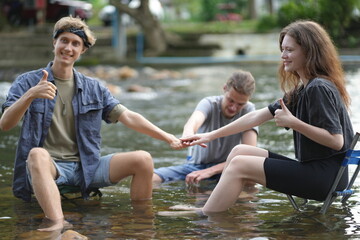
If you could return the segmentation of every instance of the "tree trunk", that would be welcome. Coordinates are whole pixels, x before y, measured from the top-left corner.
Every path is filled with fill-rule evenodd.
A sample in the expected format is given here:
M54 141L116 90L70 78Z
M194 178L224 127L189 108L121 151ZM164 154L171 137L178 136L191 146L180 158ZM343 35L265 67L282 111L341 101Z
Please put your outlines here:
M251 0L248 2L249 6L249 13L250 19L255 19L257 18L256 3L255 1L257 0Z
M268 7L269 15L273 15L274 13L273 4L273 0L268 0Z
M145 39L146 48L145 53L146 56L156 56L162 53L166 50L168 45L165 33L161 25L159 20L151 13L149 6L149 0L141 0L140 6L137 8L131 8L127 5L122 3L118 0L110 0L110 4L116 7L119 11L127 14L131 17L136 20L137 23L141 26Z

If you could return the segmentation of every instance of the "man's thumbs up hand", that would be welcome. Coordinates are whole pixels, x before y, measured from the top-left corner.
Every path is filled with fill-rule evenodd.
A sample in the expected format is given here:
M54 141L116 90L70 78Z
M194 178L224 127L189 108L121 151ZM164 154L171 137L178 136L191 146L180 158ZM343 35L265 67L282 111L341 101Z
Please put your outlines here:
M43 74L43 75L38 84L32 88L31 89L32 96L35 100L35 98L54 99L54 98L56 95L56 87L53 83L49 82L48 81L48 73L46 70L42 70Z

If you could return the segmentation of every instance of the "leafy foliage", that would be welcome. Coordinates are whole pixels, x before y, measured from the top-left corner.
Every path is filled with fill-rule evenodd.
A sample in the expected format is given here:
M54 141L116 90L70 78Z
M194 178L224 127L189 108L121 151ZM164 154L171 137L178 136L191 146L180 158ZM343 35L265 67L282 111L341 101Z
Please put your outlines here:
M354 17L352 13L357 5L359 5L358 0L293 0L281 6L278 12L278 23L281 28L296 20L303 19L313 20L323 25L335 42L346 44L350 41L354 45L354 37L348 34L347 30ZM344 41L345 38L349 41Z
M210 21L214 20L215 16L217 12L217 4L221 1L219 0L202 0L202 6L203 6L201 15L203 20L206 21Z
M274 15L266 15L262 17L261 17L258 22L256 26L256 31L259 32L266 32L275 28L278 27L278 20L276 16Z
M304 0L300 1L298 0L294 0L296 1L291 1L286 4L282 5L278 13L278 22L280 27L284 27L290 23L296 20L301 19L311 19L317 21L319 21L318 17L319 15L319 9L317 1L311 0Z

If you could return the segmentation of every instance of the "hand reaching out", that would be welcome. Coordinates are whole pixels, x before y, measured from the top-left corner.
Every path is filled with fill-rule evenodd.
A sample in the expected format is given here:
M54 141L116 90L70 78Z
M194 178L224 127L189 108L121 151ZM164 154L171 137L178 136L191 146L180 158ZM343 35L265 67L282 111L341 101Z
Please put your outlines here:
M184 149L182 148L188 147L182 143L182 141L173 135L169 134L171 135L171 142L169 143L171 148L175 150Z
M192 136L184 137L180 138L180 139L185 146L189 146L200 145L200 146L205 148L208 146L204 143L211 141L212 140L208 137L208 133L204 133L202 134L197 134Z

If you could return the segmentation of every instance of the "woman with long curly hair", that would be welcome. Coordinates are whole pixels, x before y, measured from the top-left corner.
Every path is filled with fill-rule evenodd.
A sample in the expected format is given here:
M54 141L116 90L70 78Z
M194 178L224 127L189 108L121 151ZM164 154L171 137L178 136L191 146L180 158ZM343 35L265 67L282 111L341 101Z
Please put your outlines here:
M206 213L225 211L234 204L247 182L255 182L273 190L309 199L323 201L328 193L346 152L350 145L353 135L352 125L348 113L350 98L346 90L343 70L335 47L326 31L317 22L299 20L285 27L280 33L279 42L282 61L279 67L280 86L284 92L284 97L270 104L269 106L247 114L231 124L211 132L195 135L181 140L186 144L190 145L201 144L257 126L274 118L277 126L293 130L294 146L296 159L289 158L258 147L243 145L238 145L232 150L227 159L227 163L219 182L201 211ZM345 172L337 188L339 190L345 188L349 177Z

